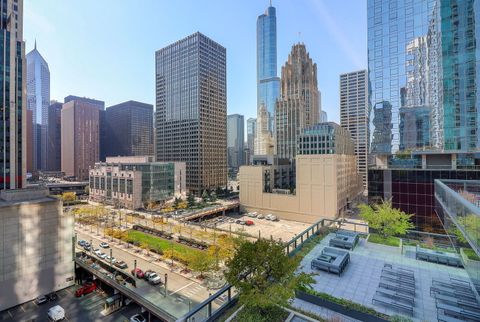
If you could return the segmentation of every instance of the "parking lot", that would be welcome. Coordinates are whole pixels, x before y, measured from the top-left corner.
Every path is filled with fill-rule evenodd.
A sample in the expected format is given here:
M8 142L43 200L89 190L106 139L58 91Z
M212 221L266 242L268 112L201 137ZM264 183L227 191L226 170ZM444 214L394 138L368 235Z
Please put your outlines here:
M65 321L76 321L80 322L87 321L98 321L121 322L128 321L131 316L141 312L140 307L133 302L117 311L107 316L102 316L101 311L103 310L106 299L108 295L100 291L96 291L83 297L75 298L75 290L80 286L73 286L57 292L58 297L57 300L40 305L35 304L34 301L28 302L5 311L0 312L0 321L16 322L29 321L48 321L47 313L50 308L56 305L60 305L65 309Z
M280 219L276 221L249 217L245 214L241 214L239 215L232 215L217 217L208 221L213 223L211 226L227 231L232 231L232 233L248 234L254 237L270 238L271 237L276 240L289 241L296 235L307 229L310 225L305 223ZM249 221L253 222L253 225L240 224L238 221Z

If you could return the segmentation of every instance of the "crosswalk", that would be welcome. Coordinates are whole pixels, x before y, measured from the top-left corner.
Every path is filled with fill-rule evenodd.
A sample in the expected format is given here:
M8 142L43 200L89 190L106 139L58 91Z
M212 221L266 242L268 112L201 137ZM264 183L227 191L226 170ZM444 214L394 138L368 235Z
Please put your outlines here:
M199 284L196 283L194 284L183 290L182 289L182 294L184 294L188 296L188 297L192 297L197 294L203 290L204 290L202 286Z

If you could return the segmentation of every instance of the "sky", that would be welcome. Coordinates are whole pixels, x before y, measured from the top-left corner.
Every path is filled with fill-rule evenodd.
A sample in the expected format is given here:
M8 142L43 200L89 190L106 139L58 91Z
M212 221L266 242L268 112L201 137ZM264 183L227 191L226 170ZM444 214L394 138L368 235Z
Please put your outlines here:
M256 117L256 19L268 6L268 0L47 0L24 0L24 37L27 52L33 49L36 40L37 48L48 63L51 75L51 99L62 101L68 94L104 100L107 107L129 100L135 100L155 105L155 51L198 31L199 31L227 48L227 114L239 113L245 116L245 122L250 117ZM329 120L339 122L339 74L367 68L367 37L366 0L271 0L277 10L278 76L294 43L303 42L317 66L319 90L322 94L322 109L327 111Z

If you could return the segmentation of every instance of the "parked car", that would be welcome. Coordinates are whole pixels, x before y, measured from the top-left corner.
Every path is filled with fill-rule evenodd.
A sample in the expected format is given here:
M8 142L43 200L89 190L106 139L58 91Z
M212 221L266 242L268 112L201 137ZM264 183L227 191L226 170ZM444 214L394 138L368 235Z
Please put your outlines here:
M254 225L254 222L250 220L246 220L245 223L245 225L249 226Z
M83 296L88 294L96 290L97 288L96 284L92 282L87 282L89 283L85 283L83 286L76 290L75 295L77 297Z
M260 214L256 217L259 219L263 219L265 217L261 214Z
M49 301L53 301L57 300L58 296L57 296L56 292L53 292L46 295L46 296Z
M36 303L34 304L40 305L44 304L48 302L48 298L44 295L37 297L34 302Z
M246 221L242 220L240 220L239 224L242 225L246 225Z
M272 214L267 214L265 217L265 219L270 221L272 216Z
M143 315L139 314L136 314L130 317L130 322L146 322L147 320Z
M128 266L124 261L118 261L114 263L115 266L121 269L125 269L129 267Z
M154 285L162 283L161 282L161 278L157 275L158 274L154 272L150 274L149 273L148 280L149 283Z
M77 243L79 246L84 247L86 242L85 240L79 240Z
M100 254L97 254L98 257L102 259L105 259L107 255L108 254L106 254L102 252L98 253Z
M113 257L107 256L106 255L105 260L109 262L114 263L116 262L116 258L112 256Z
M278 221L279 220L277 216L273 215L271 215L271 220L274 221Z
M138 278L142 278L144 277L144 273L141 269L137 267L138 268L133 269L130 273Z
M86 241L84 242L84 246L90 247L91 246L90 242Z
M91 251L91 249L92 249L90 245L86 246L88 245L84 245L83 247L85 251Z
M148 278L151 274L155 273L154 271L150 270L146 270L144 273L144 277L147 281L148 279Z
M98 255L102 253L100 249L99 250L98 248L94 250L94 252L97 256Z
M65 310L59 305L58 305L51 307L48 311L48 316L51 321L60 321L64 319L65 319Z
M105 242L101 242L99 245L100 247L105 248L109 248L109 244Z

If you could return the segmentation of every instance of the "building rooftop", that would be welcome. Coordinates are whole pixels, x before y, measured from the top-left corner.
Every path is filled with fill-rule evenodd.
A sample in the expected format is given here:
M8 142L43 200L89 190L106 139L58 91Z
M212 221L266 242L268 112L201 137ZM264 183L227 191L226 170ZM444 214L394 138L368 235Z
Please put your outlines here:
M44 188L25 188L27 189L4 190L0 192L0 207L4 207L19 204L47 202L58 200L58 199L49 196L49 190Z

